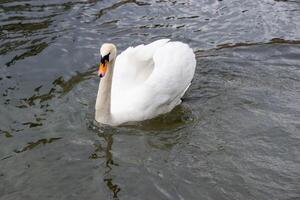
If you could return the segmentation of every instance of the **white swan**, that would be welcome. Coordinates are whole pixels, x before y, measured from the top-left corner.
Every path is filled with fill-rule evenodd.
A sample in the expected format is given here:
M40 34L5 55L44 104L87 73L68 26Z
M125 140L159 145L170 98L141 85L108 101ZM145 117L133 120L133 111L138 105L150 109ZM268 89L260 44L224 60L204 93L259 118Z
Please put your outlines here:
M116 57L117 54L115 45L108 43L103 44L100 50L101 58L98 74L101 78L95 108L95 118L98 122L114 126L122 124L126 122L139 121L153 118L161 114L169 112L177 105L181 103L181 98L189 86L194 75L196 64L195 55L190 47L186 44L179 42L169 42L169 39L161 39L147 45L141 45L129 48Z

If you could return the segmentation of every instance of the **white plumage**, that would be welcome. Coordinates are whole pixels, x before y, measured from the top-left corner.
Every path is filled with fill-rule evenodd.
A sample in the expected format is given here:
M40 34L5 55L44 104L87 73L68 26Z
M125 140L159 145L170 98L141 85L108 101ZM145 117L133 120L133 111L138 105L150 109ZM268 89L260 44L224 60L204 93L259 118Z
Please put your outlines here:
M192 49L188 45L181 42L169 42L169 39L162 39L147 45L141 45L134 47L130 47L119 55L116 59L115 62L112 80L111 99L111 125L118 125L126 122L146 120L170 111L177 105L181 103L181 98L189 86L194 75L196 64L195 56Z

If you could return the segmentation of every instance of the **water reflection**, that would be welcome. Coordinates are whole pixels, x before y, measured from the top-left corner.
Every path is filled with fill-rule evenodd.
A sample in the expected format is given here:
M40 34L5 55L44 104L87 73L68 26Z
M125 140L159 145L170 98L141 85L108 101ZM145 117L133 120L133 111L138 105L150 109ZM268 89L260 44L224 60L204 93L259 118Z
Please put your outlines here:
M203 50L197 50L196 53L197 57L210 57L218 55L219 54L215 51L230 48L244 47L251 46L265 45L284 44L298 45L300 44L300 40L288 40L280 38L272 38L272 39L266 42L246 42L232 43L228 43L218 44L215 48L211 48ZM216 52L216 55L212 54L212 52Z
M29 142L27 146L26 146L21 149L13 151L16 153L21 153L26 151L31 150L41 145L44 145L49 144L57 140L63 139L60 137L56 137L58 138L42 139L37 140L39 141L33 142Z
M66 80L61 76L54 80L52 84L55 86L58 86L62 89L56 92L60 94L60 97L67 94L69 92L77 85L83 81L87 80L93 77L95 77L96 71L96 67L93 67L84 72L75 72L75 76L74 74L70 79Z
M99 137L103 137L106 142L105 155L106 162L106 166L107 170L104 175L105 178L103 179L109 189L112 191L114 200L115 199L118 199L118 194L121 190L121 188L116 184L114 184L113 179L112 177L111 179L111 174L110 174L113 169L113 167L118 166L118 164L114 162L112 152L113 138L113 134L98 134Z
M171 150L173 146L178 144L184 141L184 137L185 138L189 135L185 133L185 134L178 130L177 131L161 132L153 133L146 136L147 138L147 144L152 148L163 150Z
M113 199L118 200L116 199L120 199L118 198L118 194L121 190L121 189L118 185L114 184L113 183L111 178L107 179L104 179L104 183L105 181L107 186L113 193Z
M113 173L114 168L119 166L118 164L114 162L113 157L112 151L113 143L113 138L116 130L108 126L104 125L99 125L97 122L91 121L88 128L94 131L100 139L101 143L94 144L95 148L94 152L90 155L89 159L104 159L105 161L105 167L106 169L103 176L103 180L108 188L112 193L112 197L117 200L118 198L118 194L121 190L120 186L117 184L115 184L113 179L111 173Z
M34 56L38 54L44 50L49 44L45 42L41 42L41 43L35 45L31 45L25 48L29 50L27 50L23 53L19 55L17 55L8 62L7 61L6 66L8 66L8 67L15 63L16 61L24 59L28 57Z
M13 137L11 133L11 132L5 130L1 130L0 128L0 134L4 134L6 138L9 138Z
M40 122L46 120L45 115L49 112L54 112L54 109L52 109L48 102L49 101L54 98L60 98L67 94L74 87L80 83L93 77L95 73L94 67L84 72L78 72L70 78L66 80L61 76L52 82L53 87L50 88L48 92L42 93L40 93L40 89L44 86L39 86L34 89L34 94L30 97L21 99L19 104L15 107L22 109L27 108L34 106L39 105L39 108L43 111L40 115L34 114L35 120L36 121L32 122L26 122L21 124L26 125L30 128L44 125Z
M129 3L133 3L139 6L150 5L149 3L135 0L122 0L124 1L120 1L115 3L108 7L101 9L98 13L94 14L96 15L96 19L94 20L96 20L102 16L107 12L117 9L117 8Z
M0 117L0 192L2 199L17 199L22 197L33 199L165 199L291 199L299 197L299 165L296 158L299 153L299 44L299 5L296 1L270 0L263 1L255 0L229 0L225 1L211 0L172 1L168 0L147 1L139 0L122 0L100 1L96 0L26 1L5 0L0 2L0 90L1 94ZM109 40L117 44L121 52L127 47L150 42L165 37L189 43L197 53L198 64L194 80L182 104L172 112L149 121L130 124L114 128L108 127L86 128L86 119L93 121L95 99L99 80L93 78L100 44ZM28 162L31 167L27 169Z
M4 64L9 67L20 60L37 55L47 48L52 43L70 29L69 26L60 26L59 16L69 11L77 5L91 5L95 4L95 1L92 0L88 1L64 1L59 3L26 1L26 3L13 1L1 2L0 9L6 13L0 20L0 55L6 55L11 53L9 57L17 52L19 53Z
M22 98L18 100L14 99L13 103L18 110L22 113L26 113L30 108L36 110L31 120L26 118L26 121L21 122L17 120L10 124L8 130L1 130L0 134L4 134L6 138L10 138L16 133L21 132L29 128L41 127L47 119L49 114L55 112L55 108L51 106L51 100L61 98L68 94L74 87L83 82L90 79L95 76L95 66L82 72L75 72L75 74L69 78L65 80L65 78L61 76L55 79L52 83L49 90L42 90L44 86L40 85L33 89L33 93L30 97ZM3 92L2 96L5 97L4 101L4 105L9 105L14 92L18 91L17 86L8 86ZM8 80L12 77L8 76L4 78Z
M132 128L133 129L137 129L149 132L154 131L174 131L183 128L193 122L195 117L192 112L188 107L181 104L173 109L171 112L164 114L152 119L140 122L130 122L122 125L122 127Z
M46 92L42 94L39 92L42 87L42 85L34 89L34 93L31 97L21 99L22 104L17 106L19 108L26 108L30 106L36 105L36 103L41 104L41 108L46 107L44 106L49 107L47 105L43 104L42 103L50 100L55 97L59 98L65 95L72 90L72 88L79 84L80 83L91 78L95 76L95 68L91 68L84 72L75 72L75 75L74 75L70 78L67 80L63 80L65 79L61 76L56 79L52 82L52 87Z

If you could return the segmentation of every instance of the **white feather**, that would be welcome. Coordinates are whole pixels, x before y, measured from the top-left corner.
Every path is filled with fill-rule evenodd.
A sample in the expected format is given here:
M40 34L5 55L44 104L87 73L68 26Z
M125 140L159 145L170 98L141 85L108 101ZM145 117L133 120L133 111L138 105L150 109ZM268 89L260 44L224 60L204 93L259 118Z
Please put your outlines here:
M120 124L131 121L138 121L150 119L156 116L170 111L181 102L181 98L189 86L194 75L196 64L195 56L192 49L186 44L179 42L169 42L169 39L163 39L154 42L148 45L140 45L136 47L130 47L119 55L116 59L112 84L111 109L112 118L114 124Z

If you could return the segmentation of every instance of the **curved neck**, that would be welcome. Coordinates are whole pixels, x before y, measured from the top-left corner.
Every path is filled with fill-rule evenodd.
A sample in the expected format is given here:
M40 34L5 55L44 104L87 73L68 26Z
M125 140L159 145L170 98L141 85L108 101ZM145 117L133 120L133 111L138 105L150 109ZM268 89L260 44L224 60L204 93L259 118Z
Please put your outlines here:
M96 110L95 115L95 120L99 122L105 124L111 124L112 119L111 112L111 96L112 80L115 60L112 60L109 64L107 71L105 75L100 81L97 97L95 109Z

